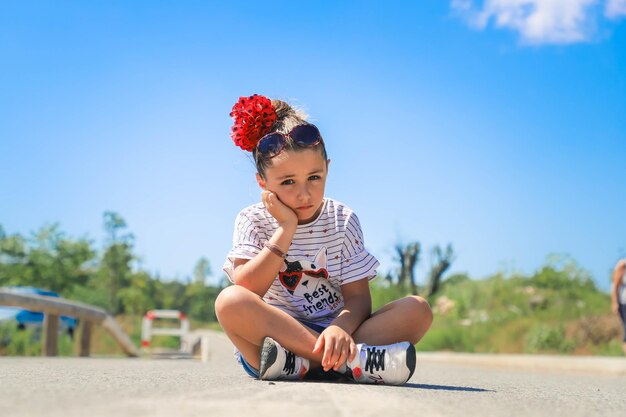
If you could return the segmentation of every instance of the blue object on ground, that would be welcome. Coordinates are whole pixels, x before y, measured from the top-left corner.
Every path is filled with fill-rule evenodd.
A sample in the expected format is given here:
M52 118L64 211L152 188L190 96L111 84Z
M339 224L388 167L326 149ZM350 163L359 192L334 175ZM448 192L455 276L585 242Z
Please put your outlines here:
M44 314L41 312L35 312L15 307L8 307L0 306L0 322L16 320L18 327L38 327L42 326L44 319ZM30 294L55 297L60 297L58 293L51 291L33 287L28 287L16 286L14 287L4 287L3 290L19 294ZM72 335L78 323L78 319L68 316L60 316L60 328L67 331Z

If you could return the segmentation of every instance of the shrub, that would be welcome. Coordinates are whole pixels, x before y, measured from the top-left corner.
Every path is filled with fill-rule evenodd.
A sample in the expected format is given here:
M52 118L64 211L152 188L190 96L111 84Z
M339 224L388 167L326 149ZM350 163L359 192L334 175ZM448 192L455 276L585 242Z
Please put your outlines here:
M565 337L565 332L562 326L553 327L546 324L537 324L530 329L526 337L525 344L525 350L530 353L534 353L546 351L550 352L567 353L572 352L576 346L575 342Z
M0 356L41 356L43 341L41 328L36 328L28 327L24 329L19 329L14 322L0 323ZM58 344L58 354L62 356L74 355L74 340L65 332L59 333Z

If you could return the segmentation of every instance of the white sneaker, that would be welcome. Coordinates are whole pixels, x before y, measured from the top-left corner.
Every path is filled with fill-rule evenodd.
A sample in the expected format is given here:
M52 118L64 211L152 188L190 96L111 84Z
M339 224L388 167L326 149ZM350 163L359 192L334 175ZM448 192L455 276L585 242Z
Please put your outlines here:
M402 342L393 344L381 346L371 346L364 344L358 344L357 347L358 352L353 361L346 363L349 369L355 382L364 383L394 385L403 385L410 379L414 372L416 363L416 355L414 346L408 342Z
M284 348L276 341L269 337L265 337L260 353L259 379L264 380L297 380L302 379L310 367L309 360L297 356L293 353Z

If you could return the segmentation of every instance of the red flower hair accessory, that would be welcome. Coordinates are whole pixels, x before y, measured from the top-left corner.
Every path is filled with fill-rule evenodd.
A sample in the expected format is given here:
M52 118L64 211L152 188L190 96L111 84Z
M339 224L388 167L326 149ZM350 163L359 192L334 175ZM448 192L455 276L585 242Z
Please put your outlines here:
M235 120L231 130L231 136L236 145L244 150L252 152L261 138L268 133L277 118L276 112L271 100L264 96L256 94L248 97L240 97L239 101L233 106L230 116Z

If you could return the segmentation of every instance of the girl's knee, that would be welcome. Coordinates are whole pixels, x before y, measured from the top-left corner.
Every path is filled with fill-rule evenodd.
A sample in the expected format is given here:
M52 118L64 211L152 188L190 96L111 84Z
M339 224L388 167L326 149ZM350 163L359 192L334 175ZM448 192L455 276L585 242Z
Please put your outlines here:
M427 300L419 296L409 296L405 299L411 306L411 314L413 317L413 322L416 324L415 335L412 341L410 342L417 343L429 329L433 320L433 314L430 306Z
M234 312L241 312L243 305L251 301L251 297L255 295L252 292L238 285L233 285L223 289L215 300L215 310L217 318L221 322L223 317Z
M416 313L420 319L430 324L433 320L433 316L431 308L427 300L422 297L418 296L410 296L406 298L410 299Z

